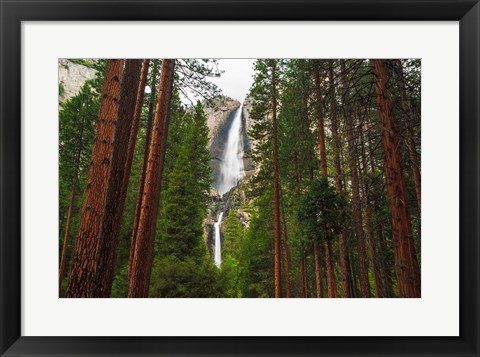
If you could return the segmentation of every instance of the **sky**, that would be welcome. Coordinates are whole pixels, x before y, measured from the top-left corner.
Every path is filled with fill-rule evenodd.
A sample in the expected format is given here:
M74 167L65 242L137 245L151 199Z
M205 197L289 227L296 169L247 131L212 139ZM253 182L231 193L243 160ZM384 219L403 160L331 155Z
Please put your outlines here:
M211 81L217 85L223 92L223 94L239 101L243 103L248 93L253 82L253 67L254 59L218 59L219 69L225 71L220 77L211 79Z

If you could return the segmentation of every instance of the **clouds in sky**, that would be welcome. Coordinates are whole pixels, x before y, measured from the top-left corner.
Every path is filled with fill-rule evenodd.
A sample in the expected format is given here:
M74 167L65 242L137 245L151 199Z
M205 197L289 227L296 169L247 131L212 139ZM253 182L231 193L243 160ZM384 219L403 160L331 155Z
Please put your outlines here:
M217 85L223 92L223 94L237 100L243 103L248 93L253 82L253 72L254 74L253 65L255 59L218 59L219 69L225 72L218 78L213 78L211 81Z

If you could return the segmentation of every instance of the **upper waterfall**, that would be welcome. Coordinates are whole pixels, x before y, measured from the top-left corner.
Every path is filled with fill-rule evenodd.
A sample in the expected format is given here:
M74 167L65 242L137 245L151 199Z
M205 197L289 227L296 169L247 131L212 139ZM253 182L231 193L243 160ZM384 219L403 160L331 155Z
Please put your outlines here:
M222 195L229 191L233 187L237 184L239 179L243 176L243 144L241 140L242 109L241 105L236 111L230 128L220 166L220 174L219 179L218 192Z

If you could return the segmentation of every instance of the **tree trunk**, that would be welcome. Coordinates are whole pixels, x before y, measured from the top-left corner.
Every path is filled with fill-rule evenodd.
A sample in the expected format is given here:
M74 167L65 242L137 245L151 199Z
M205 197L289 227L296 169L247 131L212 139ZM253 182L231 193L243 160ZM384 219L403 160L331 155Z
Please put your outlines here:
M357 275L355 260L353 255L354 251L350 251L348 252L349 260L349 267L348 265L350 280L350 284L352 288L352 297L359 297L360 293L357 280L358 274Z
M150 95L147 119L146 134L144 146L144 154L142 162L141 173L139 184L139 188L137 196L134 220L132 231L132 238L129 258L128 271L131 270L133 255L138 228L145 182L146 171L148 160L150 143L156 99L156 83L159 69L158 60L153 60L153 65L151 83L151 91Z
M103 243L106 253L99 256L98 265L99 271L103 271L104 276L101 297L110 297L113 282L118 242L120 229L125 203L131 164L127 171L126 166L129 142L133 135L136 139L137 132L131 132L132 128L140 78L141 66L142 61L137 59L133 60L125 60L125 67L122 81L120 98L118 119L116 125L116 143L113 150L104 219L102 226Z
M75 208L76 188L78 182L80 167L80 160L83 149L83 140L84 124L83 122L79 134L78 145L78 149L77 154L75 160L75 174L72 181L72 187L68 211L62 250L59 269L59 292L61 288L62 282L66 275L67 261L67 253L70 235L71 225L71 221L73 216L73 212Z
M383 285L385 289L385 293L386 297L393 297L392 278L390 271L391 271L390 267L384 259L380 259L380 265L383 282ZM379 244L379 252L386 252L386 244L385 239L383 235L383 230L381 222L377 222L376 233L378 238Z
M390 91L387 87L387 70L384 60L371 60L377 99L380 110L382 140L384 149L385 167L390 208L392 219L392 231L394 243L395 259L395 265L399 290L402 297L421 297L421 284L420 271L415 251L411 224L407 206L407 199L405 183L403 175L399 146L399 140L395 126L395 119L393 115L393 104Z
M365 213L365 217L367 224L367 230L369 250L372 263L375 287L375 293L376 297L386 297L382 279L380 273L379 265L376 252L375 237L372 223L370 219L370 213L367 207Z
M278 156L278 145L277 122L277 107L276 68L276 64L275 60L272 60L272 103L272 130L273 152L274 183L274 275L275 297L277 298L281 297L281 267L280 254L281 256L280 247L281 232L280 221L280 193L279 195L280 187L279 177Z
M350 158L349 162L350 166L350 172L352 191L355 234L356 234L358 255L360 279L360 289L362 297L366 298L370 296L370 287L368 273L368 268L365 244L365 238L363 230L362 213L361 208L359 188L359 183L357 167L357 152L354 139L354 125L350 105L348 102L350 100L349 89L350 84L347 75L345 67L345 61L341 61L341 66L343 87L345 92L344 101L347 101L344 104L345 119L347 127L347 133L349 154Z
M392 278L390 272L390 268L382 255L379 260L380 273L382 278L386 297L393 297L392 282ZM379 252L385 254L386 250L386 243L383 234L383 222L379 218L375 218L377 219L372 220L374 227L373 232L377 235L378 239L378 244ZM370 166L372 173L376 173L376 167L373 149L370 145L369 147L369 158ZM375 212L381 211L381 206L378 201L378 197L373 200L373 208Z
M142 63L140 78L137 91L134 113L131 127L129 140L128 145L127 157L125 165L125 172L130 173L132 165L137 139L138 129L142 110L145 91L146 86L150 60L145 58ZM123 184L124 192L121 194L126 197L126 194L128 187L130 175L125 175Z
M128 279L128 297L133 298L139 298L148 297L149 288L153 259L153 253L155 233L164 163L166 146L166 141L168 133L169 114L173 88L175 59L163 59L162 66L153 129L146 172L140 215L136 237L132 238L132 242L134 242L131 268Z
M365 209L364 214L366 225L367 240L370 257L372 263L371 265L373 270L375 294L376 297L386 297L381 271L380 264L377 257L377 247L370 206L372 201L371 196L370 189L366 180L368 176L368 162L365 150L365 136L364 123L361 123L358 127L358 129L360 140L363 143L361 151L361 161L364 180L362 185L363 191L363 201Z
M301 269L302 287L302 298L306 298L308 297L307 280L306 263L306 259L304 256L301 261Z
M395 60L394 64L399 81L400 92L401 96L402 108L406 120L407 138L407 144L414 178L417 200L419 210L421 210L421 183L420 162L416 148L413 129L413 114L411 106L407 96L406 87L401 60Z
M375 293L376 297L386 297L385 294L383 284L381 277L379 263L377 257L376 250L377 250L375 242L375 235L371 218L371 214L370 209L368 206L369 198L368 189L365 183L364 188L365 219L366 223L367 240L370 257L372 264L374 279L374 285Z
M331 114L331 123L332 137L333 151L334 173L335 187L338 194L342 193L341 169L340 158L340 142L338 132L338 125L336 115L336 97L334 76L333 69L333 62L329 69L329 77L331 101L331 106L330 110ZM342 283L343 297L346 298L352 297L352 288L350 283L349 270L348 248L345 230L342 226L341 232L339 234L339 242L340 262L342 274Z
M320 76L319 69L317 64L315 68L315 79L316 97L317 119L318 145L320 154L321 170L322 174L326 179L327 175L327 164L325 131L324 118L323 108L322 101L323 103L320 82Z
M316 297L319 298L323 298L323 289L322 285L321 268L321 261L320 248L318 240L314 240L313 245L314 243L314 255L315 273L316 293Z
M337 290L334 270L333 257L333 252L331 239L327 237L325 244L325 255L327 275L327 280L328 298L337 298Z
M287 243L288 237L287 232L287 228L284 214L282 214L282 239L281 243L283 260L283 266L285 286L285 290L286 298L291 298L291 287L289 275L290 266L290 262L289 251Z
M66 293L66 297L100 297L103 280L103 271L98 271L97 261L100 254L105 254L102 244L102 226L105 210L109 177L113 150L116 140L116 125L118 114L122 73L124 64L124 60L108 60L106 66L98 121L96 131L96 136L92 151L92 161L90 167L87 186L82 211L76 245L72 261L72 268Z
M319 146L322 176L328 179L327 167L326 144L326 140L322 99L322 95L320 85L320 76L318 64L315 67L315 82L316 92L317 114L318 147ZM327 281L328 297L337 297L336 285L335 281L333 259L333 251L332 247L331 234L329 229L326 229L325 246L325 261L327 277ZM319 285L318 280L319 275L317 275L317 262L320 259L315 259L316 269L317 289ZM317 251L318 249L318 241L317 243ZM316 249L314 244L314 250ZM318 290L317 292L317 298L318 296Z

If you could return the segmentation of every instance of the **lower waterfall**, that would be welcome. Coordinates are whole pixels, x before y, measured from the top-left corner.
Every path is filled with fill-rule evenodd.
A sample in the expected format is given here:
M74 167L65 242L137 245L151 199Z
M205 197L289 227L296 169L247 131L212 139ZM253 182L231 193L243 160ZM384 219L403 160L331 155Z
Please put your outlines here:
M221 252L221 247L220 226L223 215L223 212L221 212L218 218L217 222L214 223L215 246L214 258L215 266L220 267L222 261Z

